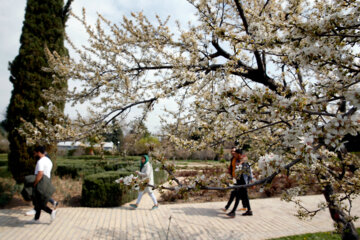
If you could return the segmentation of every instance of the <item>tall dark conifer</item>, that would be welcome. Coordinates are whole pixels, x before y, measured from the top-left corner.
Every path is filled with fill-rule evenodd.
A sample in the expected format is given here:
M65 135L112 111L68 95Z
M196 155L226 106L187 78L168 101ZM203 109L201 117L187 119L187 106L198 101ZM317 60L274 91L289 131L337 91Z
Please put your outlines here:
M45 46L51 51L55 51L63 56L68 54L67 50L64 46L64 41L65 25L72 0L68 0L64 7L64 0L28 0L25 12L25 18L20 39L20 45L19 53L9 65L9 69L11 73L10 80L13 85L13 89L11 99L7 111L6 127L9 133L8 137L10 144L10 152L8 158L9 168L14 178L18 182L22 182L25 175L29 174L33 174L36 161L33 157L32 149L26 146L26 140L18 133L17 129L21 124L21 118L29 122L35 123L35 119L44 120L46 116L39 111L39 106L46 106L47 102L42 96L42 91L50 87L52 82L52 74L42 71L42 67L48 66L44 50ZM50 154L56 149L52 143L47 146ZM64 110L64 102L57 102L56 105ZM56 86L61 88L66 86Z

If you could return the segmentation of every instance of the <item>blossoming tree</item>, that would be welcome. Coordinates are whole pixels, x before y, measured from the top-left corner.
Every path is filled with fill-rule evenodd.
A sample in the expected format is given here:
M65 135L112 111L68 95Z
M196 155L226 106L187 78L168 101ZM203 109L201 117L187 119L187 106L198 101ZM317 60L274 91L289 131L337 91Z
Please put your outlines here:
M41 110L48 114L57 115L62 123L54 126L42 123L35 125L27 124L27 130L34 130L34 136L43 137L37 129L46 129L47 137L50 141L73 137L80 138L89 133L106 130L114 118L124 118L130 108L141 107L145 118L155 104L170 98L178 100L178 111L168 112L176 120L167 126L171 141L180 146L192 149L218 146L229 140L250 144L252 153L259 157L251 160L254 167L258 166L263 176L253 184L270 183L274 176L282 172L297 177L299 187L288 191L284 198L290 201L299 195L312 179L321 187L326 201L315 210L300 208L299 214L313 216L321 209L328 208L332 218L346 239L358 239L351 215L351 201L360 191L359 159L345 150L343 139L346 134L356 135L359 131L359 116L360 96L359 92L360 72L359 50L360 2L339 0L243 0L187 0L197 11L198 21L184 28L169 29L168 20L157 17L157 22L153 23L140 12L115 24L110 22L100 15L95 27L87 24L85 10L82 17L75 16L83 25L89 35L89 46L81 47L72 45L78 54L78 59L63 58L54 53L48 52L50 68L56 82L71 79L82 84L81 88L59 93L55 89L48 91L49 105ZM75 122L62 115L51 102L62 97L73 103L92 102L91 119L80 116ZM194 180L193 185L184 186L179 183L180 188L195 188L222 189L224 184L222 177L216 177L217 181L200 178ZM209 180L218 185L210 187ZM158 159L162 159L160 154L154 154ZM195 132L197 137L191 137Z

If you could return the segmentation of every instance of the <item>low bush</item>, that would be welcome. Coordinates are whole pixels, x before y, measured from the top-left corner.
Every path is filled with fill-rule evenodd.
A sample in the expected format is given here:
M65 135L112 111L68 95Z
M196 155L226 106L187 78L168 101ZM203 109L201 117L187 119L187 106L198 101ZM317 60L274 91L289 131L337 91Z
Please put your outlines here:
M94 163L74 162L72 163L58 163L58 165L55 174L60 177L69 176L74 179L77 178L84 176L93 174L106 171L104 170L103 166L98 166Z
M0 166L7 166L8 162L8 157L7 156L9 155L5 154L0 154Z
M82 205L89 207L108 207L119 206L131 201L137 197L138 191L130 189L128 189L122 185L115 183L116 179L127 176L133 173L138 170L138 166L128 166L123 169L116 171L108 171L100 173L87 176L84 179L82 190ZM154 164L154 179L155 185L159 185L167 180L167 173L163 170L158 170L160 169L158 165Z
M119 162L121 163L107 164L104 166L105 171L115 171L121 169L125 169L123 168L129 167L129 164L125 162Z
M137 166L132 162L118 162L118 160L114 161L113 159L109 159L106 161L97 160L73 159L68 159L66 160L58 161L58 165L55 174L60 177L69 176L74 179L85 176L103 172L108 171L113 171L122 170L126 171L133 172L137 170Z
M116 179L130 175L130 172L114 171L110 171L101 173L85 176L82 189L82 205L89 207L106 207L119 206L136 198L138 192L134 190L127 190L126 188L122 188L121 185L114 182Z
M15 193L19 193L22 188L22 185L16 184L15 180L7 178L0 178L0 207L4 207L5 205L9 203Z
M12 174L11 173L8 169L8 168L7 164L6 166L0 166L0 177L5 178L12 178Z
M3 207L11 200L12 196L11 186L12 187L10 184L4 182L0 182L0 207Z

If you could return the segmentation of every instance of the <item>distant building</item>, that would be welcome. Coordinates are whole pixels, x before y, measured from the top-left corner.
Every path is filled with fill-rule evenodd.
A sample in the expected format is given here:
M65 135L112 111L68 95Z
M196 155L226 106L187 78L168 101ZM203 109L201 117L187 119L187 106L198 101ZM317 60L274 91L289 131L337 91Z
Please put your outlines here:
M75 142L70 141L66 141L64 142L60 142L57 144L58 150L70 150L82 148L86 148L91 146L89 143L85 143L77 141ZM111 151L115 150L113 142L102 142L101 144L96 144L92 146L95 148L100 148L100 145L102 145L103 146L103 150L107 151Z
M83 144L85 143L79 142L66 141L64 142L59 142L57 145L58 150L67 150L78 149L80 147L85 147L87 146Z
M103 142L102 145L103 145L103 149L106 151L111 151L115 150L115 147L113 142ZM99 146L101 145L97 144L93 147L101 147Z

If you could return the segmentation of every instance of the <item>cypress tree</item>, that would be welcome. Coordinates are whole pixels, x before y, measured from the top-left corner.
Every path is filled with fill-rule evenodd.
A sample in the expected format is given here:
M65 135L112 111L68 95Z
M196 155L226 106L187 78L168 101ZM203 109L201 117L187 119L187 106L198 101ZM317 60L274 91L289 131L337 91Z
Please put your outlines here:
M64 46L64 40L65 26L72 0L68 0L64 7L64 0L28 0L25 11L25 18L23 23L19 53L9 65L9 69L11 73L10 80L13 85L12 95L7 110L6 127L9 133L8 137L10 144L10 152L8 156L8 166L15 180L19 183L23 181L24 177L29 174L33 174L36 161L33 156L33 149L26 146L26 139L18 133L17 129L21 124L21 118L29 122L34 123L36 119L44 120L47 117L39 111L39 106L46 106L46 101L41 94L43 90L49 88L52 82L52 74L42 71L42 67L48 67L44 49L46 45L50 51L56 51L62 56L67 55L68 51ZM49 154L56 151L56 145L50 144L46 146ZM63 102L54 103L63 110L65 103ZM60 88L68 86L55 86Z

